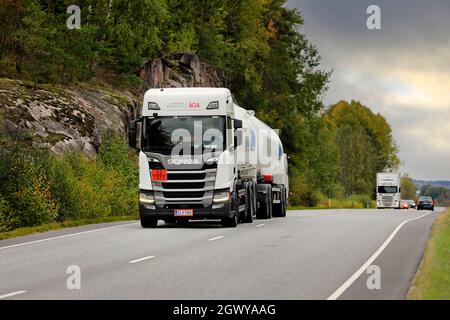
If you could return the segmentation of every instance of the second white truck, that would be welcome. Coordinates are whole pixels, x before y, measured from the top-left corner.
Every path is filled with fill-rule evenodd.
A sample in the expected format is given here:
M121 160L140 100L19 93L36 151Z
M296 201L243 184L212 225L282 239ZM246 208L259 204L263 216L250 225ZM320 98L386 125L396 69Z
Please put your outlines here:
M400 173L386 172L377 173L376 184L377 182L376 196L377 204L377 208L400 208L401 196L401 177Z
M283 146L277 133L257 118L252 111L241 108L235 104L230 91L224 88L169 88L165 89L150 89L145 93L141 118L131 121L129 127L129 142L131 146L139 149L139 206L141 226L145 228L156 227L159 219L168 222L183 222L196 219L219 219L225 227L235 227L240 222L252 222L254 218L268 219L274 216L285 217L288 194L288 171L287 157L283 150Z

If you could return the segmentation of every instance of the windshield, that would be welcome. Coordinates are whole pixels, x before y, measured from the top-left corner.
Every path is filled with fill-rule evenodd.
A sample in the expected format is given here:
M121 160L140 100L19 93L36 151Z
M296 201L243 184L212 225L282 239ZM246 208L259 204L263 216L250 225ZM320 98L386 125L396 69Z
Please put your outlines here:
M211 152L222 152L225 148L225 116L204 117L198 116L193 117L175 116L169 117L145 118L143 122L142 143L142 150L147 151L161 153L167 155L196 155Z
M397 193L397 186L379 186L378 189L378 193Z

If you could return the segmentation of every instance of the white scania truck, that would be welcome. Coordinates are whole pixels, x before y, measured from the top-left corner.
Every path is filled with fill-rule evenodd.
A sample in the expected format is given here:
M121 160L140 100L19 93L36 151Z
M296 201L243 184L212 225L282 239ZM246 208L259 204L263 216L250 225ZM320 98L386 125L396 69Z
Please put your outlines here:
M240 222L252 222L254 218L268 219L274 216L285 217L288 194L288 170L287 158L280 139L276 132L256 118L253 111L243 109L236 105L229 90L224 88L166 88L162 89L150 89L145 93L141 117L129 123L129 146L139 149L139 206L141 226L145 228L156 227L159 219L168 222L182 222L201 219L220 219L224 227L234 227Z
M377 173L376 183L377 183L376 197L377 203L377 208L400 208L401 196L401 177L400 173L386 172Z

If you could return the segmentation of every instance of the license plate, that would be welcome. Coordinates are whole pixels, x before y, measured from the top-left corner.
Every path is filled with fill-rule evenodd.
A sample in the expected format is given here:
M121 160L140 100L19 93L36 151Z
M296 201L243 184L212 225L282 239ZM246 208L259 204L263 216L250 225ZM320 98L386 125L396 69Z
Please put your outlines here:
M189 216L193 216L193 209L175 209L174 212L174 216L183 217Z
M151 171L151 175L152 181L167 181L167 170L163 169L156 169L158 170L153 170Z

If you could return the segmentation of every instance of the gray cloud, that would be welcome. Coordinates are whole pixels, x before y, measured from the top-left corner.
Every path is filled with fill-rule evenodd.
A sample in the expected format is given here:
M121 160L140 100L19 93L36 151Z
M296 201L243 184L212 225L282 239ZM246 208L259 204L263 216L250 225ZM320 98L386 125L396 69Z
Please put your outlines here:
M355 99L370 107L373 111L382 113L392 125L394 136L399 146L403 172L407 172L417 179L450 179L450 34L450 1L438 0L430 1L408 0L358 0L298 0L288 2L288 6L298 8L303 14L306 23L303 30L318 48L323 60L322 67L327 70L334 69L325 102L331 104L343 99L348 100ZM381 7L382 30L371 31L366 28L366 8L373 3Z

